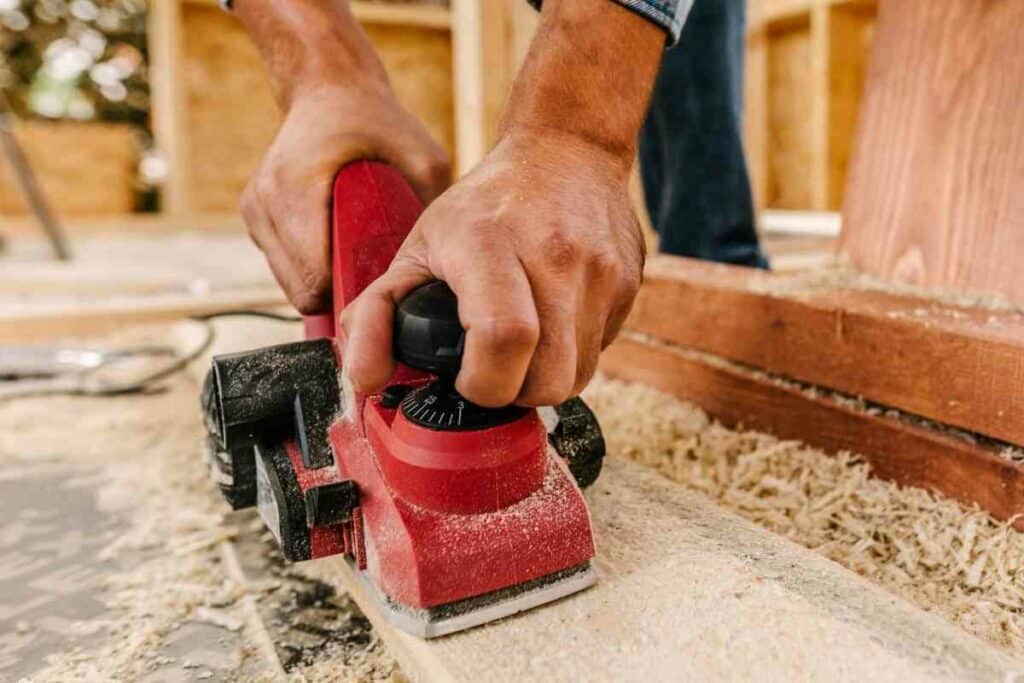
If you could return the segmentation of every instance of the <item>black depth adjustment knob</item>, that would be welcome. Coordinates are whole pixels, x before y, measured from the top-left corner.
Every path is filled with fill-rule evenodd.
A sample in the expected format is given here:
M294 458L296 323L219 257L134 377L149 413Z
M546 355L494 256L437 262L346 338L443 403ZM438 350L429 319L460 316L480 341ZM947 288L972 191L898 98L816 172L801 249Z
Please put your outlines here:
M394 323L394 355L397 360L412 367L441 375L456 375L460 368L464 342L464 331L459 321L456 296L445 282L435 281L418 288L403 299L397 307Z
M514 406L493 409L477 406L458 394L454 388L454 380L461 366L465 334L459 321L456 296L445 282L436 281L417 288L401 301L396 310L394 325L394 355L397 360L412 367L439 375L437 380L410 392L400 398L402 414L410 421L426 428L445 431L465 431L486 429L514 421L526 413L527 409Z

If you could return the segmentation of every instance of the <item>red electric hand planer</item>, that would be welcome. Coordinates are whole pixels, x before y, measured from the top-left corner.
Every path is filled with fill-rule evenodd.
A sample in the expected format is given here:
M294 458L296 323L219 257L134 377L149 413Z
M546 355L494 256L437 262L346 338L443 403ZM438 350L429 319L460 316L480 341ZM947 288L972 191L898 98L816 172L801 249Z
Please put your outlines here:
M605 445L594 416L579 398L543 411L515 407L488 409L471 404L454 391L454 379L460 366L464 334L458 320L456 297L442 281L420 287L399 304L395 319L394 352L399 368L381 393L349 395L341 390L337 320L343 308L386 269L423 208L399 172L381 163L361 161L344 166L335 180L332 212L333 314L306 319L307 341L215 357L203 391L209 449L222 490L235 508L256 505L290 561L344 554L377 596L381 607L398 628L426 638L458 631L549 602L592 585L597 580L590 563L595 553L589 516L580 488L597 479Z

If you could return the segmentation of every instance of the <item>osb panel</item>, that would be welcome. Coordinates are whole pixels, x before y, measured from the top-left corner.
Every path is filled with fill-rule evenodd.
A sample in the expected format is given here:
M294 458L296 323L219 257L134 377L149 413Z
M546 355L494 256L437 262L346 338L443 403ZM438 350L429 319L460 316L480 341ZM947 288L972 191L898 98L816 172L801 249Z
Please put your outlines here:
M767 47L767 64L768 132L766 202L769 207L783 209L806 209L812 206L812 179L810 171L813 167L812 94L810 32L805 26L770 35Z
M191 204L199 211L234 211L248 178L275 134L280 118L260 57L237 21L213 7L189 4L183 6L184 44L187 103L186 118L189 156ZM385 65L399 99L425 122L432 133L452 151L454 144L451 49L447 31L395 26L371 26L366 28Z
M64 121L29 121L18 124L15 133L52 207L58 215L71 216L126 213L132 211L135 204L134 181L138 155L136 134L132 126L126 124ZM0 161L0 217L26 214L28 210L9 164Z
M447 31L418 28L380 25L366 27L367 33L374 44L386 68L398 98L407 108L419 116L433 135L454 155L454 106L452 72L452 57L450 35Z
M186 98L186 128L191 205L193 209L201 211L235 211L243 188L277 129L280 117L260 56L237 21L215 7L188 3L182 6L184 69Z

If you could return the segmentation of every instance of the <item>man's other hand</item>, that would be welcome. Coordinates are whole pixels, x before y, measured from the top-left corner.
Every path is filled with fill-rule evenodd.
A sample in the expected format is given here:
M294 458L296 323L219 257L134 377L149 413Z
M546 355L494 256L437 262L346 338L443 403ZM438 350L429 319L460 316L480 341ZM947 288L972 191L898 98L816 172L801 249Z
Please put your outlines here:
M241 197L241 210L251 236L264 253L273 272L291 302L304 314L322 312L328 306L330 287L329 224L330 193L335 173L347 162L360 159L385 160L401 171L424 202L432 201L450 183L450 163L446 152L431 136L423 125L399 104L382 74L359 83L316 87L294 92L282 127Z

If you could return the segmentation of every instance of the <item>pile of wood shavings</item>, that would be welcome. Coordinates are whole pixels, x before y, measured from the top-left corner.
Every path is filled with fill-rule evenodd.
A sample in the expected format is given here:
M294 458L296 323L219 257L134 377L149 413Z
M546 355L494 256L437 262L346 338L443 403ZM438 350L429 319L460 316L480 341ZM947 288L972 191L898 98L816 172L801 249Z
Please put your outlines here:
M966 630L1017 655L1024 655L1024 535L975 508L970 508L916 488L898 486L869 476L869 466L855 455L846 453L833 457L798 442L781 440L763 433L732 431L713 421L697 407L650 388L597 377L583 394L600 418L611 454L635 460L690 488L699 490L734 512L810 548L930 610L934 610Z

